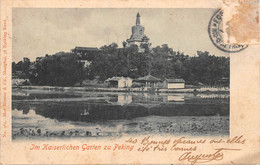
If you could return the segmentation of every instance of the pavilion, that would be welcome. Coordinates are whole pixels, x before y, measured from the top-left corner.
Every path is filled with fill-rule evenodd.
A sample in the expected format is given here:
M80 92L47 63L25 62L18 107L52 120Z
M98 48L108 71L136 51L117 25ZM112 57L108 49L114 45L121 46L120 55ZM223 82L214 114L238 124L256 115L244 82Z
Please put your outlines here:
M144 84L145 87L155 87L155 88L159 87L159 83L161 82L161 79L155 77L149 74L150 75L144 76L146 77L141 77L135 80L135 82L138 82Z

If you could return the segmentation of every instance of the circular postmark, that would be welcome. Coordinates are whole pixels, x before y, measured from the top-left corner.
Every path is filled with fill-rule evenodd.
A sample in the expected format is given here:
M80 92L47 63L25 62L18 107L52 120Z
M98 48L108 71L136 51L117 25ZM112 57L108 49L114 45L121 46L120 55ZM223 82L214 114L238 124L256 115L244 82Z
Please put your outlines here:
M234 44L228 43L224 43L224 38L223 21L223 11L222 9L218 9L213 15L210 20L208 27L208 30L209 36L213 44L219 49L225 52L232 53L240 52L248 47L248 45Z

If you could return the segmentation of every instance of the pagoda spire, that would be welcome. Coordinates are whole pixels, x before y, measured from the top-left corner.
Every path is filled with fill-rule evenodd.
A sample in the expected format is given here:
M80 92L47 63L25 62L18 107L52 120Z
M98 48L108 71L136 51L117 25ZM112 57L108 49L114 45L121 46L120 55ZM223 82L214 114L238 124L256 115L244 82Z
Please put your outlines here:
M140 15L138 11L136 18L136 25L140 25Z

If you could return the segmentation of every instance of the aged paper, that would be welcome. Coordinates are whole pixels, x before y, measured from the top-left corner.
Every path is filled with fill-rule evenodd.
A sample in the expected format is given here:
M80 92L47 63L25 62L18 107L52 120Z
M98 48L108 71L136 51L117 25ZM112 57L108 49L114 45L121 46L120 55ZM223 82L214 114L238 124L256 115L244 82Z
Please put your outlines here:
M89 0L70 1L66 0L1 0L1 83L0 87L1 103L1 145L0 160L1 164L201 164L260 164L260 89L259 0L224 0L200 1L190 0L181 1L175 0L136 0L132 1L124 0L99 1Z

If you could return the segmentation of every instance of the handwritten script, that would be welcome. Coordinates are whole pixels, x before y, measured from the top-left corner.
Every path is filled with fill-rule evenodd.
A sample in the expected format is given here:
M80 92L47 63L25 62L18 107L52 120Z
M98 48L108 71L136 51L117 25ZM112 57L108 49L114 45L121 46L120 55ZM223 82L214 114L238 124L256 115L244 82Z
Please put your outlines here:
M151 138L150 136L146 137L141 140L131 138L126 141L128 143L136 144L140 143L140 147L137 147L137 151L141 152L158 151L178 151L178 153L181 153L178 160L182 162L188 161L192 165L193 165L197 163L201 164L213 161L218 161L223 160L225 152L232 151L238 151L242 149L238 148L216 148L211 152L213 153L200 153L202 152L197 150L200 145L200 147L204 144L220 144L218 145L225 144L234 144L241 145L245 144L246 140L243 137L243 135L239 136L236 136L232 138L226 139L221 139L223 138L210 140L202 139L197 140L189 139L185 138L187 137L181 137L177 139L156 140Z
M50 151L60 151L69 150L73 151L94 152L98 151L109 152L133 152L133 151L142 153L145 152L161 152L174 153L175 156L177 156L177 161L184 163L190 163L191 165L200 164L216 161L220 161L224 159L226 152L236 152L242 150L243 146L246 142L246 140L242 135L224 139L225 138L207 139L202 139L182 137L166 139L160 139L153 137L149 136L141 138L135 138L133 137L123 141L112 144L93 144L91 143L87 144L85 143L80 145L68 144L62 144L58 145L45 143L41 145L33 144L27 148L31 151L35 150ZM211 149L206 149L208 147ZM225 145L225 147L222 146Z
M179 157L179 161L183 161L187 160L189 162L193 165L196 163L206 163L214 160L217 161L222 160L224 156L224 155L223 151L226 150L241 150L239 149L234 149L224 148L220 148L218 149L214 149L217 150L213 153L199 154L194 154L191 152L186 152L182 155Z

